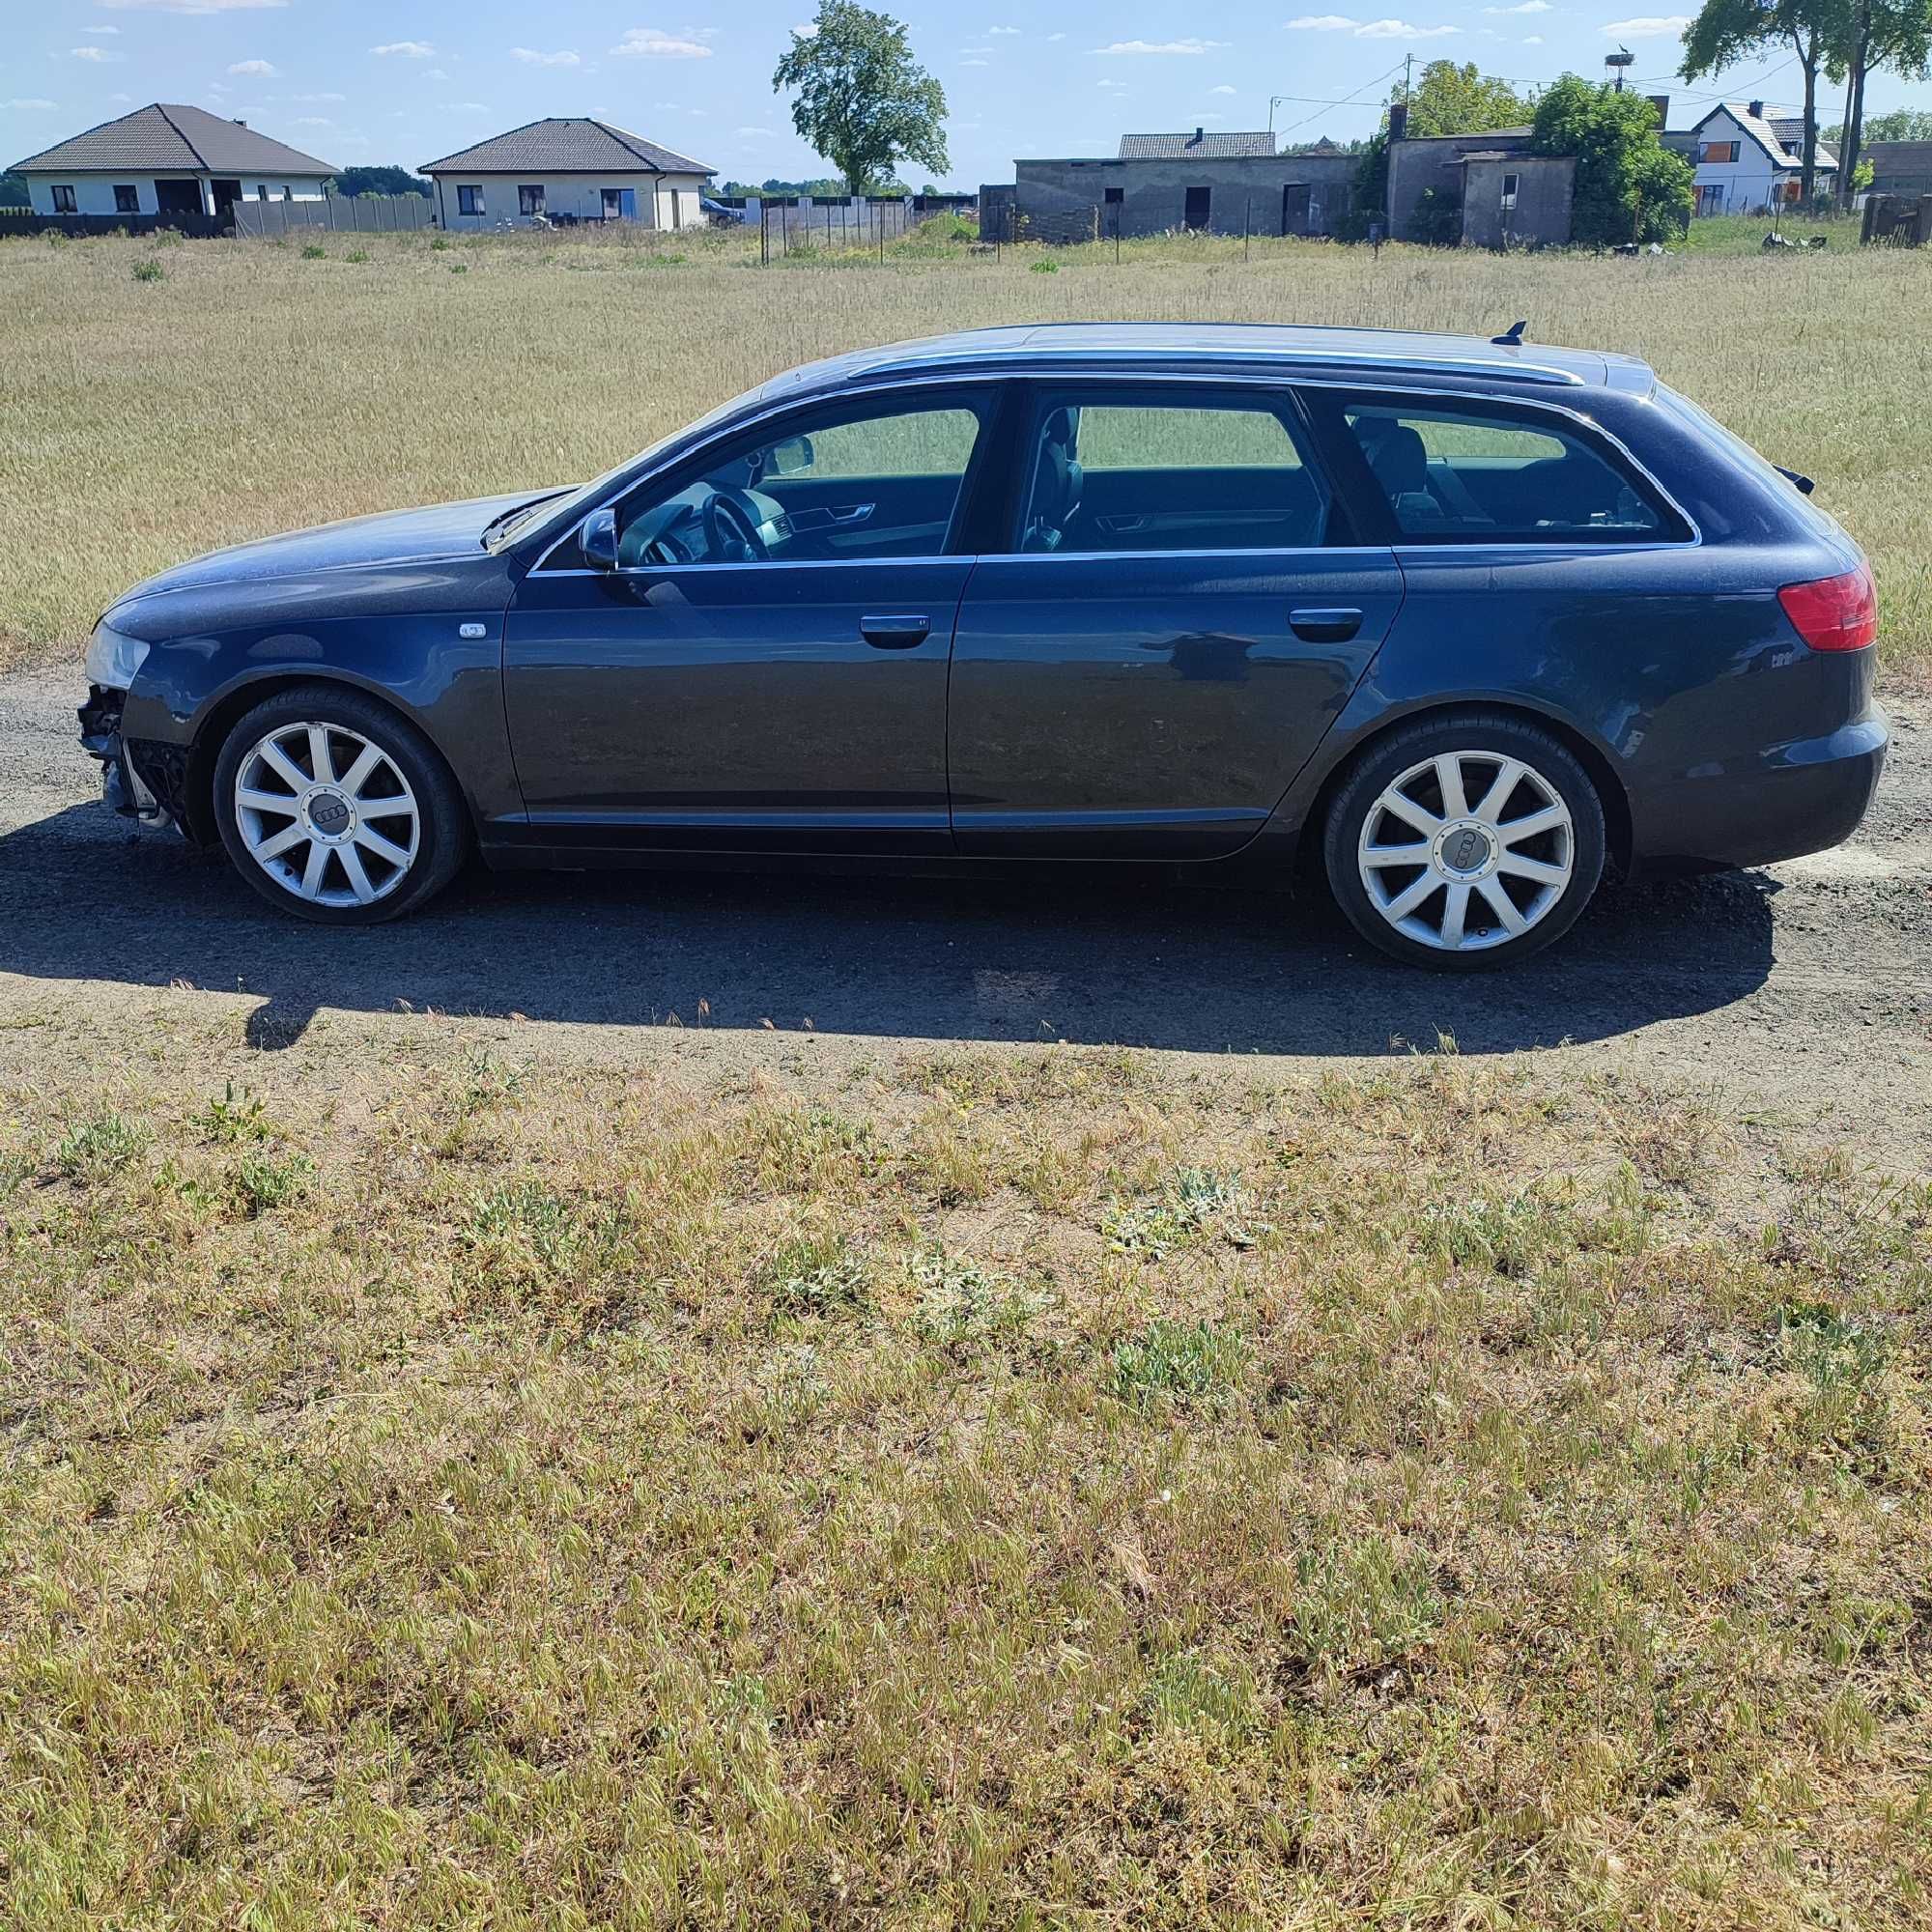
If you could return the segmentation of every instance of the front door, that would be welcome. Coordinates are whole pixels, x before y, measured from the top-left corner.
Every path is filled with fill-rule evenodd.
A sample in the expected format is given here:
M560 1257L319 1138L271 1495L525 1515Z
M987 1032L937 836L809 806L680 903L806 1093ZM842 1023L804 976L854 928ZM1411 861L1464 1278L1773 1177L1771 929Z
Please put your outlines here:
M534 841L585 848L822 853L950 853L946 769L947 669L956 612L972 559L952 554L950 537L986 410L978 392L824 406L721 443L616 501L618 569L593 569L572 539L526 576L507 615L504 691L514 753Z
M1184 192L1183 226L1190 231L1206 231L1210 224L1211 189L1204 185L1187 187Z
M1401 607L1403 582L1391 549L1352 545L1341 509L1307 453L1310 443L1288 391L1097 384L1037 390L1024 449L1028 489L1008 554L980 558L961 608L953 658L949 749L955 839L962 854L1171 860L1213 859L1254 838L1346 703Z
M1283 188L1281 230L1283 236L1306 236L1310 231L1311 186L1307 184L1288 184Z
M219 221L232 222L234 218L234 205L241 198L242 186L240 180L214 179L210 184L215 218Z

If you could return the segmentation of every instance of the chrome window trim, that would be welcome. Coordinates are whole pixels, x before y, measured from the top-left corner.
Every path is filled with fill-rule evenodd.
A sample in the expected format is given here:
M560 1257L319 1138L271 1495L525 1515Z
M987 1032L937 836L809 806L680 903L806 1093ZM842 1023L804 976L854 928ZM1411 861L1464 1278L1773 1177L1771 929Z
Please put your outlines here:
M1697 521L1619 436L1583 412L1544 396L1524 397L1461 389L1438 391L1288 372L1230 376L1226 371L1163 372L1143 367L1081 372L1035 370L1023 365L984 371L930 370L778 401L722 426L702 441L669 452L656 469L622 480L552 541L525 575L552 578L629 576L684 570L764 569L769 563L686 564L621 568L616 571L544 568L552 554L576 539L586 518L671 467L763 422L842 399L927 388L1037 381L1056 385L1073 380L1132 386L1247 386L1265 389L1308 389L1393 397L1424 407L1466 401L1548 412L1577 424L1587 437L1601 438L1641 477L1691 533L1690 537L1594 543L1523 541L1391 542L1387 545L1324 547L1308 554L1412 550L1431 554L1478 551L1541 554L1566 550L1597 554L1608 552L1686 551L1702 547L1705 540ZM1037 560L1282 554L1268 551L981 552L976 560L1010 557ZM794 560L787 567L804 568L876 562L901 564L955 560L949 554L917 557Z

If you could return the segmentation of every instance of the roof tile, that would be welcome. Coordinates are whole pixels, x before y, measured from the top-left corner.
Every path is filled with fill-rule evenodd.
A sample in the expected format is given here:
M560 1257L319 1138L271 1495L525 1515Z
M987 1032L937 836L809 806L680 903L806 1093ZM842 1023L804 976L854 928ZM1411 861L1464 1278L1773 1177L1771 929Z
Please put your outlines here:
M190 105L155 103L99 126L15 164L17 171L38 173L160 172L237 173L261 172L318 177L336 174L335 165L290 147L242 125Z
M587 118L550 118L529 123L422 166L422 173L491 172L574 173L646 172L715 174L715 168L610 124Z

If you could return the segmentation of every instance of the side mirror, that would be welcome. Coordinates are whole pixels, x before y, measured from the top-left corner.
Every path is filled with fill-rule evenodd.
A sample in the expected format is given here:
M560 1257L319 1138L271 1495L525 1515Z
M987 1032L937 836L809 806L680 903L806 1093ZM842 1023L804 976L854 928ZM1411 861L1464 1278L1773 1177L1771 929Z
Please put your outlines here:
M586 519L580 530L580 547L586 564L597 570L614 571L619 565L619 539L614 510L606 506L593 511Z
M815 453L810 436L799 435L784 439L772 446L770 453L770 471L778 476L795 475L810 469L815 462Z

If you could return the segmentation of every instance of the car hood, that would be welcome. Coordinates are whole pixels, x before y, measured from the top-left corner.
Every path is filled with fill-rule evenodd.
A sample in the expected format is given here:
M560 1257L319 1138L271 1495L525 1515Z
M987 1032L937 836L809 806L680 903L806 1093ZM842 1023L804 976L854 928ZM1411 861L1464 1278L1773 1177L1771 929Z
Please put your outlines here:
M129 591L124 601L219 584L309 575L320 571L414 564L453 557L481 557L481 533L503 512L558 490L530 492L428 506L337 522L213 552L151 578Z

